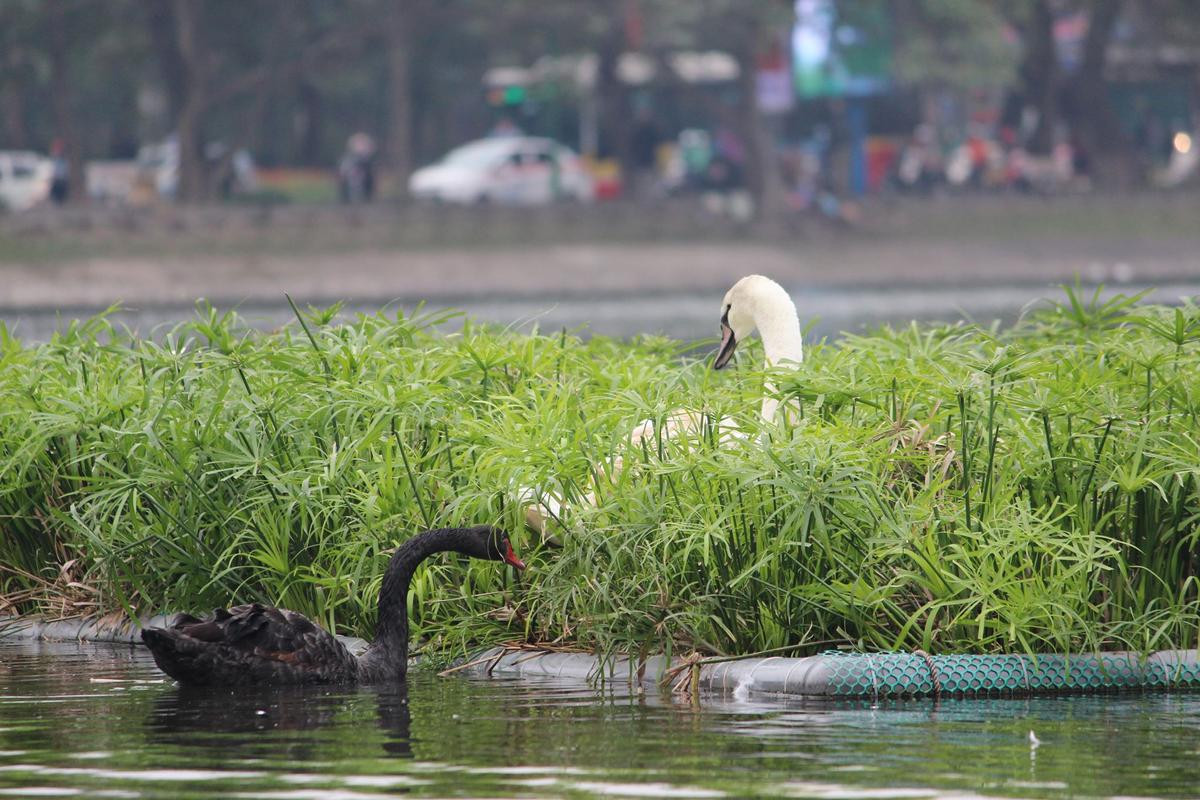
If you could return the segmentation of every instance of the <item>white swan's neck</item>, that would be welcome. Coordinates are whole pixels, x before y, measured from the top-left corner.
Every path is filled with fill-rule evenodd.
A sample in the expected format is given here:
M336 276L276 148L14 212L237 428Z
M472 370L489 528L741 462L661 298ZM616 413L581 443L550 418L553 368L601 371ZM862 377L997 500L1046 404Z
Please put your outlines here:
M768 369L777 366L793 368L801 363L803 357L802 338L798 316L793 302L785 294L781 301L772 303L760 309L756 317L756 324L765 350L765 365ZM775 386L769 382L764 386L765 390L760 412L764 421L778 421L780 403L774 396ZM798 413L798 408L794 402L788 402L787 414Z
M767 318L758 321L758 327L765 351L765 364L768 368L785 364L790 361L799 364L802 360L802 340L797 313L793 306L786 309L772 309L772 313L765 315Z

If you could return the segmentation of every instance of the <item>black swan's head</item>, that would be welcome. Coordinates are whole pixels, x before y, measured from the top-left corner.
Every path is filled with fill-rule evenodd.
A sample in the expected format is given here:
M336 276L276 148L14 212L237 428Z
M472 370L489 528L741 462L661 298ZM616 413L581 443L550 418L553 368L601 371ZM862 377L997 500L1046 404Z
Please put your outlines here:
M479 526L466 529L465 538L462 544L461 551L473 557L488 560L503 561L513 566L519 570L525 569L525 564L516 555L507 532L501 529L489 526Z

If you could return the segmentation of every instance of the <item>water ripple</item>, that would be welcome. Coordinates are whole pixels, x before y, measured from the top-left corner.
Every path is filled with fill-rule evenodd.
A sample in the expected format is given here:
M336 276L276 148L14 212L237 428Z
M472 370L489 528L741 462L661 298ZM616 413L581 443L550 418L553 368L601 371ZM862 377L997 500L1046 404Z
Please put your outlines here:
M535 681L444 679L417 673L403 686L189 692L161 678L145 651L124 647L0 644L0 704L4 705L0 739L0 796L157 796L306 798L426 797L844 797L866 800L1098 797L1194 798L1200 697L1183 695L1059 698L1035 701L839 702L706 696L696 705L652 692L604 691L552 679ZM1028 731L1036 730L1040 745L1031 750Z

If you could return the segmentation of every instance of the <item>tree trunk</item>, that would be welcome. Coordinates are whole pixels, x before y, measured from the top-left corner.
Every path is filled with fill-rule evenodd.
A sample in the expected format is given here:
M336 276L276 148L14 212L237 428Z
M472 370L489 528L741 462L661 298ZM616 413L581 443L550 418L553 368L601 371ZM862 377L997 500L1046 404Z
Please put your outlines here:
M67 202L74 204L81 202L86 196L85 173L85 163L77 128L73 105L74 93L69 71L69 45L67 41L67 16L63 0L52 0L49 9L52 105L56 129L56 138L61 142L68 169L68 187Z
M746 155L745 174L747 188L754 199L756 216L761 221L771 222L781 218L784 207L783 187L774 152L773 142L758 104L757 93L757 57L760 28L747 21L741 39L735 49L739 68L738 78L740 131L744 143Z
M1034 0L1025 31L1025 54L1020 70L1027 105L1032 106L1038 113L1037 126L1028 144L1029 151L1034 154L1049 155L1054 147L1054 132L1058 119L1058 77L1057 54L1053 31L1054 18L1049 0Z
M303 122L300 130L298 146L298 159L300 163L310 166L316 166L322 163L322 143L324 124L324 104L318 88L310 80L301 80L297 90Z
M269 13L272 19L266 36L265 59L266 79L253 91L253 100L247 116L246 130L242 138L254 153L261 155L269 152L268 125L272 99L282 82L281 55L289 51L288 43L295 40L296 19L287 7L273 3L263 7L263 13ZM276 152L271 155L278 159L280 154Z
M32 70L25 49L21 47L9 47L3 55L3 61L0 65L0 114L3 118L3 133L6 147L13 149L27 149L29 140L28 117L24 87L32 83L31 74ZM0 22L6 21L0 17Z
M187 85L187 69L180 52L177 35L177 26L173 5L165 0L156 0L141 4L146 16L148 34L155 51L167 101L167 115L172 124L178 119L186 100Z
M424 7L409 0L391 0L387 22L389 94L388 98L389 122L387 145L387 161L393 176L396 194L403 200L408 195L408 180L412 170L412 101L410 65L414 18Z
M7 147L14 149L26 149L28 140L26 124L27 113L20 80L14 79L6 79L0 87L0 112L3 116L4 122L4 135Z
M200 43L199 21L200 5L187 0L174 0L175 31L180 64L183 70L181 86L182 103L176 118L179 154L179 172L175 198L180 203L199 202L209 198L208 176L203 151L203 134L202 117L205 104L206 85L203 47Z
M632 176L634 171L632 160L630 123L631 115L627 107L627 94L617 75L619 59L625 48L625 4L610 0L600 0L598 11L605 16L606 30L600 41L594 91L599 115L600 153L615 159L620 166L623 177Z
M1110 102L1104 73L1109 42L1122 8L1122 0L1094 0L1084 43L1082 62L1078 73L1068 88L1068 110L1077 146L1082 149L1092 167L1092 176L1097 183L1118 186L1129 186L1138 180L1138 167L1131 143L1123 131Z

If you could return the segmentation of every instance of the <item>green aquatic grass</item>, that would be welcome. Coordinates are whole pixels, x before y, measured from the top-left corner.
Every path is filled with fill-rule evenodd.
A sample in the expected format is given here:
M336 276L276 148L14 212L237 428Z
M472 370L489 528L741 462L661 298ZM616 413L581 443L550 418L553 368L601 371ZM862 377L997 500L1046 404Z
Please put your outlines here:
M389 550L423 527L493 522L521 532L520 488L552 490L574 501L554 548L518 532L527 573L455 557L436 558L415 580L409 609L428 651L450 656L487 641L518 637L616 652L804 653L831 646L952 652L1055 651L1197 647L1200 557L1200 309L1141 306L1134 297L1101 302L1069 290L1064 301L1007 330L962 326L909 327L810 346L801 369L769 376L751 367L762 353L749 345L738 370L714 373L677 341L512 333L468 324L457 334L437 333L442 317L365 316L338 324L337 309L298 311L296 324L264 334L210 308L156 340L127 337L101 318L78 323L45 345L27 346L0 331L0 591L19 611L194 610L253 599L294 608L343 633L373 631L375 596ZM633 424L681 408L703 413L706 423L696 434L627 445ZM769 377L796 409L786 424L765 426L757 419L758 399ZM734 416L744 436L732 437L714 421ZM607 468L614 453L623 453L624 470Z

